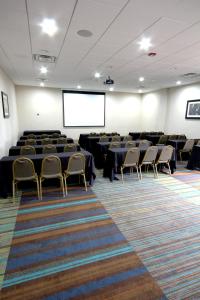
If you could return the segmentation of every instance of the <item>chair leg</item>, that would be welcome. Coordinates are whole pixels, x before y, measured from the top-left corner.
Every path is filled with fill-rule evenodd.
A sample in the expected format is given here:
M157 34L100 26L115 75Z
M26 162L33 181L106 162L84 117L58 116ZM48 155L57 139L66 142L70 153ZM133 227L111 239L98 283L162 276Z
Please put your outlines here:
M64 184L63 176L61 177L60 178L60 183L63 194L63 197L65 197Z
M64 173L64 183L65 195L67 196L68 193L67 190L66 175Z
M138 180L140 180L140 178L138 170L138 166L136 164L136 168Z
M154 178L158 177L156 176L157 174L156 173L155 166L156 165L152 164L154 174Z
M13 196L12 194L13 198L12 196L13 200L13 203L15 203L15 182L13 179L12 184L12 192Z
M41 199L42 201L41 193L40 192L40 188L38 178L36 180L37 189L38 199L39 201Z
M121 172L122 182L124 183L123 168L121 166Z
M171 174L171 170L169 162L167 162L168 167L169 171L170 176Z
M82 174L84 179L85 189L87 192L87 186L86 181L85 174Z
M142 181L142 175L141 168L141 164L139 167L140 178Z
M156 176L158 179L158 174L157 165L155 163L154 167L155 167Z

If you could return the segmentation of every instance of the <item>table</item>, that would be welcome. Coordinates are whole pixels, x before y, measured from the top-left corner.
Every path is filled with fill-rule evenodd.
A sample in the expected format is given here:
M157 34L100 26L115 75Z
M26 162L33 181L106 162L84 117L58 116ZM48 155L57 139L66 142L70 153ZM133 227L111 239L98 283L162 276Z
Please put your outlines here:
M25 144L25 140L21 140L17 141L17 146L24 146ZM71 138L67 138L67 143L74 143L74 140ZM41 141L44 139L36 139L36 143L37 145L41 145ZM54 144L57 144L57 139L52 139L52 143Z
M9 149L9 156L13 156L20 155L20 152L21 146L14 146ZM67 145L65 144L55 144L55 146L57 150L58 153L63 152L64 152L64 147ZM36 150L36 154L42 154L43 149L43 145L32 145L35 149ZM78 145L77 144L77 148L78 152L80 150L80 146Z
M98 143L101 136L88 136L85 140L85 149L90 152L94 154L96 150L96 147L97 141ZM110 142L113 136L108 136L109 140ZM124 136L120 136L121 140L123 140Z
M191 155L188 161L187 168L191 170L196 170L200 171L200 145L194 145L192 150Z
M7 194L12 192L12 165L14 160L21 156L4 156L0 161L0 196L1 196L5 198L9 195ZM86 169L85 167L86 179L91 186L96 176L95 175L94 160L92 154L86 151L79 151L84 154L86 158ZM26 157L30 158L33 162L35 167L36 173L39 175L41 171L41 164L44 157L48 155L44 154L39 154L37 155L26 155ZM64 152L62 153L56 153L55 155L59 157L61 161L62 169L63 171L67 169L68 162L69 158L74 152ZM73 180L73 175L72 178Z
M85 149L87 149L88 143L88 137L92 137L97 138L97 141L99 141L99 138L103 135L98 135L92 136L89 134L80 134L79 139L79 141L78 141L81 147ZM110 133L106 133L105 135L110 137L114 136ZM118 133L117 135L119 135Z
M161 134L149 134L151 135L146 135L146 139L152 142L153 145L156 145L158 142L160 138Z
M27 136L29 135L24 135L26 136L22 136L21 135L20 140L26 140L31 138ZM35 135L35 139L39 139L44 138L40 136L42 135ZM58 137L61 137L66 138L66 135L63 134ZM52 138L52 135L48 135L48 138Z
M59 130L27 130L23 132L23 135L33 134L37 135L46 134L50 134L48 135L55 133L61 134L61 131Z
M120 168L124 161L128 148L113 148L115 149L110 149L108 150L105 164L103 172L103 176L106 177L108 177L112 182L115 178L115 174L120 172ZM175 169L176 169L176 158L175 151L173 151L172 159L170 162L170 166L172 174L173 174ZM147 147L145 148L140 148L140 161L142 160L146 151ZM162 148L165 146L158 146L158 156L162 150Z

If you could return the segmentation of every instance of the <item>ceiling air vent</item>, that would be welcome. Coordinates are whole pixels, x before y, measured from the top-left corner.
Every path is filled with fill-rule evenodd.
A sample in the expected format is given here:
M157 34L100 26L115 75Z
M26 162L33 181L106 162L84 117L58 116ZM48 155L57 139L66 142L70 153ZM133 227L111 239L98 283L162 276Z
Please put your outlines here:
M181 75L185 78L192 78L199 77L200 75L200 74L192 72L188 73Z
M41 54L33 54L33 59L35 62L50 63L55 63L56 61L56 57L54 56L45 55Z

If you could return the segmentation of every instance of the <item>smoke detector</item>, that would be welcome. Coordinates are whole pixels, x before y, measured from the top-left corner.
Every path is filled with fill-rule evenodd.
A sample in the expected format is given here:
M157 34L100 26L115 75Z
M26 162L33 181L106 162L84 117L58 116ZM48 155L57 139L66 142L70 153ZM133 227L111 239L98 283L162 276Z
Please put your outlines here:
M33 59L35 62L48 63L54 63L56 62L56 58L55 56L51 56L42 54L33 54Z

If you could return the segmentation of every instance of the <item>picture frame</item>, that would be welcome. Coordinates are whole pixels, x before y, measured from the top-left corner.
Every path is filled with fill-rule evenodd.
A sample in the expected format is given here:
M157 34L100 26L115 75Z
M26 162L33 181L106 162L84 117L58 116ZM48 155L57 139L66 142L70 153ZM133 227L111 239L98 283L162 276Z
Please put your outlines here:
M8 118L10 117L9 108L8 95L2 91L1 92L2 102L3 114L4 118Z
M185 118L188 119L200 119L200 99L196 99L198 100L188 100L187 102Z

